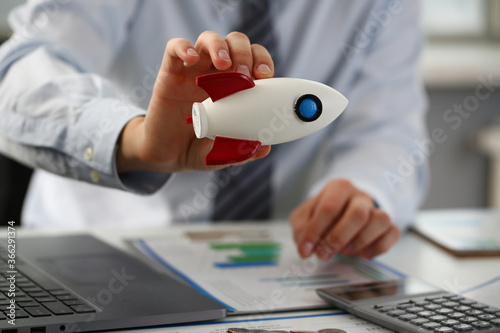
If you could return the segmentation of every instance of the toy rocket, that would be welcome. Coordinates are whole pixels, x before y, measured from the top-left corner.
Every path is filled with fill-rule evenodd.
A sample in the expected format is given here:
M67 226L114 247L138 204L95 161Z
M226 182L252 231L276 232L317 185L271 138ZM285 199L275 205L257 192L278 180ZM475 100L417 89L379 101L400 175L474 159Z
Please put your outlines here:
M341 114L348 104L348 100L341 94L330 87L320 83L303 79L289 78L273 78L254 81L246 75L233 72L226 72L201 76L197 78L197 84L207 92L209 97L201 103L194 103L192 109L192 115L186 118L187 123L192 123L197 139L206 137L215 140L213 148L206 157L205 161L206 165L214 165L235 163L246 160L256 154L261 145L272 145L295 140L313 133L327 126Z

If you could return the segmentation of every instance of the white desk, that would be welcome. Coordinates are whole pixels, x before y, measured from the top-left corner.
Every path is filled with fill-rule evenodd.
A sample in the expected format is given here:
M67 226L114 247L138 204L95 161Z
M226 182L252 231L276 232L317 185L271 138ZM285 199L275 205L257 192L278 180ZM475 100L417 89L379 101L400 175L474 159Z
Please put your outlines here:
M405 274L417 277L427 282L452 292L457 292L473 287L490 280L500 275L500 257L478 258L458 258L450 254L412 233L405 233L401 239L389 252L378 257L377 260ZM138 255L124 240L140 237L182 234L189 230L237 229L252 229L275 228L284 232L290 232L288 224L284 223L263 224L204 225L175 226L166 228L132 229L98 229L90 230L89 233L115 246L133 254ZM54 231L46 230L42 231L26 230L21 229L18 233L18 237L24 237L46 235L80 233L83 231ZM161 329L153 329L146 332L161 332Z

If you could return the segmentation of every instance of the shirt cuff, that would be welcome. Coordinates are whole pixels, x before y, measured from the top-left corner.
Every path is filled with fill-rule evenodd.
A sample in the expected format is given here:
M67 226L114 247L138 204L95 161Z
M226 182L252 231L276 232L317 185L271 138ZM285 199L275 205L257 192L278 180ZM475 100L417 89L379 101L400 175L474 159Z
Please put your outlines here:
M67 142L69 146L66 150L78 163L73 166L78 179L101 186L119 189L143 195L152 194L161 188L169 178L169 174L147 171L118 174L116 166L116 155L118 139L125 125L133 118L145 115L145 110L116 99L98 99L84 106L76 125L69 135Z

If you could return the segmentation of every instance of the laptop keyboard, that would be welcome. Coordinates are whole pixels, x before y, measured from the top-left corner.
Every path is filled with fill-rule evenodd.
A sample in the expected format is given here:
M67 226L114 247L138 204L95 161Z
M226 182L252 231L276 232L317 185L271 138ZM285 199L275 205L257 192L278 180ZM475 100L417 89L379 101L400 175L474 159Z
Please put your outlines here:
M68 315L97 312L94 308L88 305L85 301L71 293L61 285L50 279L45 277L32 268L26 265L22 265L19 258L16 259L17 264L23 268L17 270L17 274L15 274L15 295L13 298L11 284L8 279L11 274L6 273L10 270L7 265L8 258L6 249L0 246L0 320L8 320L7 314L11 311L7 307L11 305L11 300L15 300L15 318L19 319L33 317L40 317Z

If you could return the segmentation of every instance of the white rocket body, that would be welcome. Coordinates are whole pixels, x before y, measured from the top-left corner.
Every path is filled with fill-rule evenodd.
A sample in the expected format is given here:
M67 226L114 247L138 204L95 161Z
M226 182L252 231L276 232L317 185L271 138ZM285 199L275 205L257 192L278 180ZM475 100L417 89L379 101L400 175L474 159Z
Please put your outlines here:
M233 139L259 141L263 145L272 145L295 140L313 133L327 126L341 114L348 104L348 100L340 93L328 86L317 82L302 79L290 78L274 78L254 81L255 87L237 92L214 102L209 98L202 102L193 104L192 115L194 130L197 137L214 139L218 137L235 138ZM320 113L317 119L308 118L300 119L296 110L298 101L303 96L315 96L314 102L308 102L309 105L313 105L319 100Z
M234 164L248 159L255 155L262 145L273 145L298 139L315 132L327 126L341 114L348 104L347 99L334 89L323 84L308 80L291 78L275 78L254 81L246 75L234 72L220 72L197 77L196 83L207 92L210 97L201 103L193 103L192 114L185 119L188 124L193 124L195 135L199 138L207 138L214 139L214 146L205 158L205 164L211 165Z

